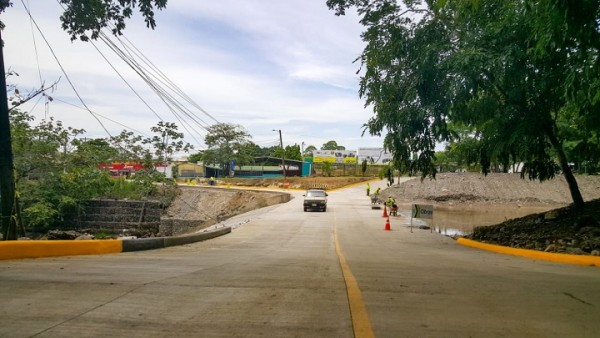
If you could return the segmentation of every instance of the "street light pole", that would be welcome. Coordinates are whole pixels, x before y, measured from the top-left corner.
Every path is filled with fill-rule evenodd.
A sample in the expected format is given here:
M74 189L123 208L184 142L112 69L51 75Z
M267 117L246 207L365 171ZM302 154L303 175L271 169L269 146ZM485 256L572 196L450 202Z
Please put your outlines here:
M280 129L278 130L274 130L272 131L277 131L279 132L280 144L281 149L282 153L281 152L282 164L284 181L285 184L286 177L285 158L284 153L285 155L285 151L283 147L282 137L282 133Z

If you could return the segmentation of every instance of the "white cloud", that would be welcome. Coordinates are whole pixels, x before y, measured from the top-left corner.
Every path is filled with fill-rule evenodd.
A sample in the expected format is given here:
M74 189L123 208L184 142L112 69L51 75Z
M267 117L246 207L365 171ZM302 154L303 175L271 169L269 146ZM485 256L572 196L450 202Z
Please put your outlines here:
M220 121L242 124L259 144L276 142L278 136L272 129L282 129L285 144L312 144L318 147L332 139L350 149L366 146L382 146L381 138L361 137L362 126L373 113L363 108L364 102L357 97L358 79L355 73L359 66L353 62L362 51L363 43L359 40L362 29L356 16L338 17L326 7L324 0L280 0L244 1L222 0L218 1L170 1L166 10L157 13L157 30L148 30L139 16L129 21L125 33L128 39L191 98ZM31 4L33 15L76 88L90 108L106 117L148 133L150 127L158 122L158 118L136 96L89 43L70 42L67 33L61 30L59 18L61 11L56 2L36 2ZM50 104L50 114L77 128L85 128L93 136L106 136L102 128L88 112L60 102L81 105L42 39L36 31L37 55L33 47L30 23L21 5L16 3L2 20L8 25L4 32L6 65L22 75L8 80L24 89L39 87L38 60L43 78L47 84L62 76L57 90L50 95L58 99ZM122 75L162 118L175 122L179 121L133 71L99 41L95 44L110 60ZM103 120L109 131L116 134L123 128L117 124ZM24 108L34 110L37 116L45 115L42 104L33 109L33 103ZM210 124L210 117L199 116ZM201 129L195 139L202 139ZM188 142L196 143L191 137Z

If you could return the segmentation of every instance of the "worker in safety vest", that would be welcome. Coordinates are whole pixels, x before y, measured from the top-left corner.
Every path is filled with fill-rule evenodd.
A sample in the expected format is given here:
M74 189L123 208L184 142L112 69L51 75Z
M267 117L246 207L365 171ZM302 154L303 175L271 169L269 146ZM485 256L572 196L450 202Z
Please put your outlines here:
M397 216L397 213L398 207L395 202L394 198L391 196L389 196L387 202L386 200L386 205L389 209L390 210L389 213L391 216Z

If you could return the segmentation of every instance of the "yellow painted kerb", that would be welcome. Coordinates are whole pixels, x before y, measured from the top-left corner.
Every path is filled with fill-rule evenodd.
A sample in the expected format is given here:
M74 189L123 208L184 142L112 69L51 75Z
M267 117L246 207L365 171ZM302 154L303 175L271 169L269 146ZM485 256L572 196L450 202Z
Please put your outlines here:
M484 243L463 238L459 238L457 242L462 245L466 246L499 253L529 258L563 263L583 265L600 267L600 257L594 256L575 255L556 253L550 253L533 250L514 248L491 244Z
M37 240L35 241L4 241L0 242L0 260L27 258L34 258L60 256L79 255L95 254L118 253L122 252L122 240L63 240L41 241Z

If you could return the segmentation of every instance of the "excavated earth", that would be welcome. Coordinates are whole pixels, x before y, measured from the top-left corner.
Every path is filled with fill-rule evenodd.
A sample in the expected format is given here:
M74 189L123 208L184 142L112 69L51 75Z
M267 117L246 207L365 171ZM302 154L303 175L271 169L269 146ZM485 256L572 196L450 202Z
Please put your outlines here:
M575 176L586 204L585 210L576 210L571 206L572 200L567 184L563 176L557 176L552 180L543 182L521 179L519 174L510 174L494 173L486 176L475 173L439 173L435 180L425 179L413 179L393 186L383 191L382 196L392 196L401 204L424 202L442 208L472 208L477 205L480 209L492 209L497 207L512 208L540 208L546 211L508 220L496 225L475 227L467 237L479 241L513 247L553 252L588 255L600 255L600 176L582 175Z

